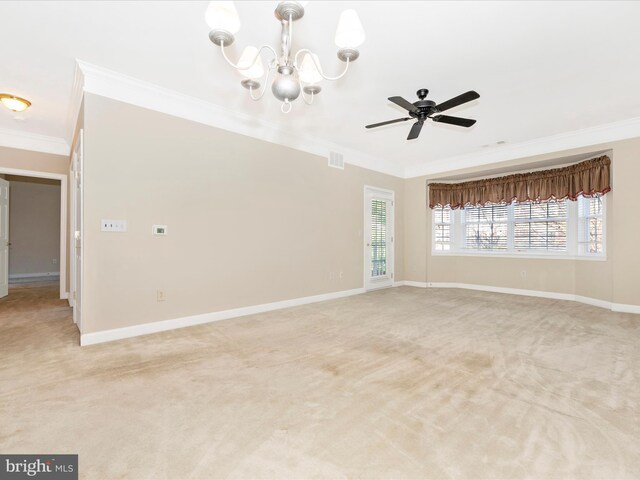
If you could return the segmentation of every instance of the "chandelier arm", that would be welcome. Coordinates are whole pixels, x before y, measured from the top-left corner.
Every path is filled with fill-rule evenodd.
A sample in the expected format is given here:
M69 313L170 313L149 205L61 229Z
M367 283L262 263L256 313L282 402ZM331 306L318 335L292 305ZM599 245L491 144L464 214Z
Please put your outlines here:
M220 46L222 54L224 58L230 65L238 70L248 70L254 66L258 59L263 49L267 49L271 51L277 60L277 53L274 48L269 45L262 45L258 50L255 56L251 62L247 67L241 67L233 63L227 56L224 47L224 41L222 41Z
M253 95L253 88L249 88L249 93L252 100L257 101L261 99L264 96L269 79L271 75L272 69L273 68L268 68L267 71L265 78L264 83L257 97Z
M343 77L347 73L349 66L350 62L348 57L345 62L346 64L344 69L342 73L335 77L329 77L325 75L322 70L321 65L317 62L315 57L311 51L307 49L300 49L296 54L294 58L294 64L298 69L298 56L303 53L309 53L311 58L314 63L319 74L325 79L330 81L334 81L339 79Z
M301 95L305 104L310 105L312 105L314 101L315 95L313 92L310 95L311 100L309 101L305 95L304 88L301 92Z

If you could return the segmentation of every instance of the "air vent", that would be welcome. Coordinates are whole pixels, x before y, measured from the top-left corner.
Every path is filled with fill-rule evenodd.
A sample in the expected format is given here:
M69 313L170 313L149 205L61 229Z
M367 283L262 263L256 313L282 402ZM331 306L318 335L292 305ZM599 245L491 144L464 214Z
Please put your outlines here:
M343 154L342 154L335 152L330 152L330 154L328 162L328 166L331 167L340 169L344 169L344 159Z
M507 142L505 140L501 140L494 143L487 144L483 145L481 145L481 148L486 148L499 146L501 145L505 145Z

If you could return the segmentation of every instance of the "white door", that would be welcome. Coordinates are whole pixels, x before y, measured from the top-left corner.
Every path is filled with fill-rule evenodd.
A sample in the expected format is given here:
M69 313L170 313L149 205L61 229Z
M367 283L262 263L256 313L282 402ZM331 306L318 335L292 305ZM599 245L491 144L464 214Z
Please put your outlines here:
M83 131L81 130L79 136L78 144L73 156L73 196L72 209L74 230L72 238L73 244L73 266L74 270L73 275L73 319L82 333L82 244L83 192Z
M364 234L365 246L364 250L365 264L365 276L364 283L367 290L392 286L394 281L394 192L387 190L370 187L365 187L365 224Z
M0 179L0 298L8 295L8 277L9 255L9 182L3 179Z

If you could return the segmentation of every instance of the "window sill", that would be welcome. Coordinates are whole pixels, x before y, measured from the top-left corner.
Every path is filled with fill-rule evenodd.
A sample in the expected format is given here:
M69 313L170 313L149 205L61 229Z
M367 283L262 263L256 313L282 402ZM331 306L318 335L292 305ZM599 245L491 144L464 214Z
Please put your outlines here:
M525 253L494 253L470 252L454 252L432 251L432 256L453 257L473 257L496 258L528 259L561 260L573 260L596 261L607 261L607 256L598 256L564 255Z

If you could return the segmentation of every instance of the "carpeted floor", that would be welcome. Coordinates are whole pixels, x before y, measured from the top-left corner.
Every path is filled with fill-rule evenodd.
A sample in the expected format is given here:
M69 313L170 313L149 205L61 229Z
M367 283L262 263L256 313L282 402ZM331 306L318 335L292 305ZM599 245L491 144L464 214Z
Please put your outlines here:
M398 288L80 349L66 302L57 300L57 284L15 287L0 303L0 453L79 453L81 479L284 479L288 478L617 479L640 479L640 316L613 313L577 303L459 290Z

